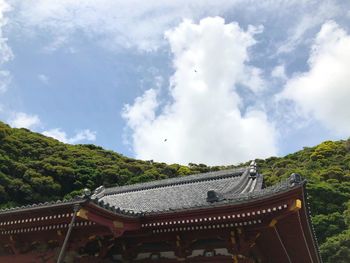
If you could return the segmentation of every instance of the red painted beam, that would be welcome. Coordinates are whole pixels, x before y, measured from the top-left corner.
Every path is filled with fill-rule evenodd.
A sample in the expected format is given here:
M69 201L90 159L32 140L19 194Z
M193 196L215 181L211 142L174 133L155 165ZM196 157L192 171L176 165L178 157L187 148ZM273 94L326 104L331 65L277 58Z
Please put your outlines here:
M141 226L139 222L138 221L134 221L126 220L122 218L108 212L105 213L101 213L101 211L97 211L88 207L86 208L81 208L78 212L78 217L94 222L97 224L108 227L111 231L115 237L122 236L125 231L135 231L139 230Z

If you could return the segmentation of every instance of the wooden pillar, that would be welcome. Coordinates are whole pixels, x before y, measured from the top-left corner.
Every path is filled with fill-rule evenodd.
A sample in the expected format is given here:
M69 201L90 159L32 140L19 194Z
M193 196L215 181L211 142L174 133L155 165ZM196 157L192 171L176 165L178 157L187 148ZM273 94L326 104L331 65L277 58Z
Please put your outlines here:
M175 254L177 258L177 261L184 261L186 260L186 256L185 252L184 243L180 235L178 233L176 236L176 249Z

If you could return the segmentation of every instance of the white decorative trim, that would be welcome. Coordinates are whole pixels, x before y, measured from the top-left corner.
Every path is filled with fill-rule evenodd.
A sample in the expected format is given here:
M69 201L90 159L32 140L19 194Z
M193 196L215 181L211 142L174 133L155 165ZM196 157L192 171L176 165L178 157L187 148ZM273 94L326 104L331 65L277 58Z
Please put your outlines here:
M145 223L141 224L142 228L159 226L178 225L186 225L195 223L196 224L203 222L221 221L225 221L233 219L238 219L243 220L249 217L259 216L272 213L275 213L288 208L288 204L284 204L282 205L277 206L273 206L260 210L256 210L244 213L240 213L225 215L210 217L203 217L188 219L184 219L173 221L162 221L149 223ZM247 221L248 225L251 221ZM256 221L255 219L253 222Z

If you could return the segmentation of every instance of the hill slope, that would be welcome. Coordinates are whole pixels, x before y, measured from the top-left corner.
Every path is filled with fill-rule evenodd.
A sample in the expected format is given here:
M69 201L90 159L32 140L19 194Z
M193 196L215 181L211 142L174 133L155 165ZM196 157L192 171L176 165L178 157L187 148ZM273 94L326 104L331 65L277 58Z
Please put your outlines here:
M114 185L122 185L184 175L221 169L227 167L209 167L203 164L184 166L175 164L171 165L149 161L136 160L93 145L69 145L25 129L13 129L0 121L0 207L8 207L71 197L79 193L85 187L94 189L101 185L109 186ZM350 140L333 142L327 141L315 147L305 148L298 152L280 158L272 157L265 160L257 160L258 166L265 177L266 184L271 185L296 172L307 178L313 222L320 245L322 255L325 262L350 262L350 145Z

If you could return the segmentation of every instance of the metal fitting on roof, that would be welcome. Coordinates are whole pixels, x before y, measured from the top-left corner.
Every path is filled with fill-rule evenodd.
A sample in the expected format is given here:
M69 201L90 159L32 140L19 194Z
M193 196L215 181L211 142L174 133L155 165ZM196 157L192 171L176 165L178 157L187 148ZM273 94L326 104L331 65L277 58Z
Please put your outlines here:
M210 202L211 203L220 201L224 199L222 195L222 194L219 193L214 190L209 190L207 193L207 202Z
M249 172L251 176L255 177L257 173L257 165L254 159L250 164L249 168Z
M302 179L301 175L300 175L296 173L292 173L289 178L289 182L291 186L293 186L300 183L301 181L302 183Z

